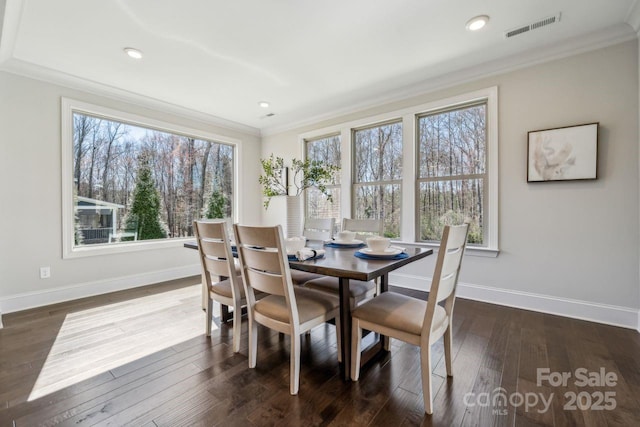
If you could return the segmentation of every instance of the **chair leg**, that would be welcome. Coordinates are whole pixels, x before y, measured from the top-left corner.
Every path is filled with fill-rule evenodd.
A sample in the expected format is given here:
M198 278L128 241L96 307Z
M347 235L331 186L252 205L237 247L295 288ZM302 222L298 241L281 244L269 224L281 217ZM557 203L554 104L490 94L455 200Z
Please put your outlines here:
M257 328L253 321L252 317L250 314L248 324L249 345L248 358L249 368L255 368L257 359Z
M351 370L351 377L352 381L358 381L359 377L360 370L361 352L361 348L362 330L359 324L359 319L353 317L352 322L352 328L351 347L352 345L351 354L351 363L352 361Z
M444 335L444 347L446 370L448 377L453 377L452 364L452 326L450 323Z
M239 303L234 304L233 319L233 349L234 353L238 353L240 348L241 323L242 310Z
M212 326L213 302L212 298L207 295L207 303L205 308L206 318L206 335L207 337L211 336Z
M337 344L337 358L339 363L343 362L342 361L342 356L341 331L341 325L340 321L339 316L336 316L335 319L336 334Z
M432 386L431 381L431 367L430 344L425 346L421 346L420 351L421 367L421 371L423 394L424 406L426 414L432 414L433 412Z
M299 390L300 362L301 345L300 334L295 332L291 337L290 367L290 395L297 395Z

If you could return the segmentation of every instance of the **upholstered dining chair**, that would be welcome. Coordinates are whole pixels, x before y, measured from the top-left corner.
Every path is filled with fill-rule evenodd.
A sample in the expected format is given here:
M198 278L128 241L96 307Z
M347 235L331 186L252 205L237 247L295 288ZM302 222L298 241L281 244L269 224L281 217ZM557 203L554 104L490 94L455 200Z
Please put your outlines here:
M342 230L347 230L356 232L356 239L364 240L371 235L381 235L383 223L381 219L352 219L344 218L342 224ZM349 288L351 309L363 301L369 299L376 295L377 291L377 285L375 281L366 281L350 280ZM304 286L337 295L339 291L339 282L338 278L326 276L314 278L304 282Z
M356 232L356 239L363 240L373 235L383 236L383 223L382 219L357 219L343 218L342 225L342 230L347 230Z
M257 361L257 345L258 323L272 329L290 336L291 345L290 358L290 394L297 395L299 388L300 362L300 336L310 329L331 319L335 319L338 348L338 355L340 355L339 301L337 297L311 289L296 286L292 284L281 225L273 227L254 227L234 224L236 241L245 288L249 319L249 368L255 368ZM255 295L258 290L268 295L257 301Z
M310 240L327 241L332 239L335 222L335 218L306 218L304 223L303 232L303 236ZM291 270L291 277L294 285L301 285L311 280L320 278L324 276L318 274L306 272L298 270Z
M333 236L333 232L335 224L335 218L306 218L304 223L303 234L308 240L312 240L329 241Z
M356 308L352 313L352 380L357 381L359 377L362 329L370 330L420 347L421 372L425 413L429 414L433 413L433 401L431 381L431 345L444 335L445 364L448 376L453 376L452 367L452 320L456 288L468 232L468 223L460 226L446 226L443 233L427 302L422 300L392 292L386 292ZM445 300L444 307L437 303Z
M203 271L203 277L206 282L207 295L206 314L206 335L211 336L212 322L213 301L233 308L233 352L239 352L240 345L242 308L246 303L244 288L240 274L234 262L228 231L228 224L224 221L194 221L194 230L197 241L200 258ZM219 277L226 278L215 282Z

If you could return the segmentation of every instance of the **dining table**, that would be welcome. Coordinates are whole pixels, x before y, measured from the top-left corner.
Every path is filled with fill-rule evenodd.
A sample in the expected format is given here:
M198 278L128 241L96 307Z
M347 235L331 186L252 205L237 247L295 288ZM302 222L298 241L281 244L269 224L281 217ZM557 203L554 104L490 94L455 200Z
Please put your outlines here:
M289 267L293 269L337 278L339 286L339 308L341 350L342 362L340 366L341 373L345 380L351 380L351 342L352 324L349 287L351 280L369 281L378 279L379 283L379 292L388 292L389 282L389 273L411 263L433 254L433 249L420 247L402 248L406 256L398 257L367 259L355 255L362 248L347 244L343 247L329 243L318 241L308 241L306 247L317 250L322 249L324 252L323 256L303 261L289 259ZM387 347L388 337L378 335L376 340L362 351L361 360L361 365L365 364ZM194 241L183 244L186 248L196 249L198 244Z

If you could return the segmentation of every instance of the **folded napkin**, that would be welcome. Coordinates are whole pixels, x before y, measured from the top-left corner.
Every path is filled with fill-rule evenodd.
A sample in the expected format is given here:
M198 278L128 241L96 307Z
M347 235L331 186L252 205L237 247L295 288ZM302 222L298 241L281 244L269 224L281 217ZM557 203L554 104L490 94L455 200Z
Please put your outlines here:
M295 256L297 260L302 261L320 258L324 257L325 253L325 250L321 249L302 248L302 249L296 252Z

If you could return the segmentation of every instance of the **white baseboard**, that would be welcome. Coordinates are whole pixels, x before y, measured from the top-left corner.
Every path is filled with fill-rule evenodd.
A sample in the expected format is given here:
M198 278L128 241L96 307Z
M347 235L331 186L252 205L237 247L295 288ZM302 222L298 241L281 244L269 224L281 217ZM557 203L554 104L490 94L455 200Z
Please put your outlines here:
M456 297L506 306L578 319L638 330L640 333L640 310L636 308L617 306L572 299L551 296L463 283L458 283ZM390 285L428 292L431 278L422 277L411 275L390 273Z
M69 286L19 294L0 298L0 313L9 313L56 303L133 288L196 275L200 275L200 264L188 266L117 278L83 283Z

